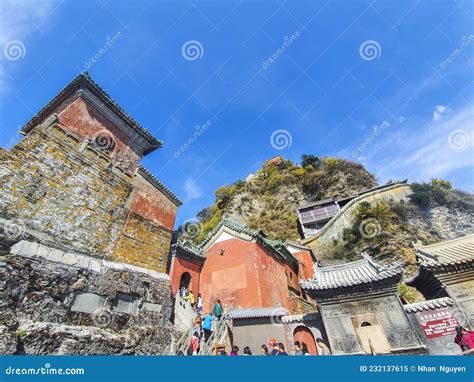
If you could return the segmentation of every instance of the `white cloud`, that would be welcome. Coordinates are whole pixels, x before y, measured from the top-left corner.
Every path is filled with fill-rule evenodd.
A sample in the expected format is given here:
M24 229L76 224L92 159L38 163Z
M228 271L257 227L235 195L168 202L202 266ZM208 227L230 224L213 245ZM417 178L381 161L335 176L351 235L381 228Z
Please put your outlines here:
M8 59L4 52L8 43L12 41L21 42L21 53L18 53L18 43L14 43L15 48L11 51L13 55L19 54L24 55L28 55L28 39L36 33L40 33L48 27L49 21L58 3L58 0L43 0L39 2L36 0L0 0L0 53L1 57L0 76L0 94L4 94L9 88L9 82L13 77L10 72L14 65L7 66ZM12 61L13 64L17 61Z
M187 202L194 199L199 199L202 195L202 191L192 178L188 178L185 182L184 186L185 190L185 196L184 201Z
M408 178L410 182L421 181L428 181L433 178L449 178L459 170L468 174L474 167L474 130L472 121L474 120L474 107L468 105L442 117L435 129L429 120L424 123L410 119L402 124L396 124L378 137L371 145L367 147L362 156L355 159L361 162L383 182L389 179L403 179ZM342 154L347 157L348 148Z
M435 122L437 122L441 120L443 115L448 113L452 110L450 108L444 105L436 105L434 110L432 120Z
M30 33L37 31L41 31L42 28L46 27L45 23L51 15L57 1L53 0L42 0L40 4L37 0L2 0L0 3L0 43L3 49L4 44L11 40L24 40Z

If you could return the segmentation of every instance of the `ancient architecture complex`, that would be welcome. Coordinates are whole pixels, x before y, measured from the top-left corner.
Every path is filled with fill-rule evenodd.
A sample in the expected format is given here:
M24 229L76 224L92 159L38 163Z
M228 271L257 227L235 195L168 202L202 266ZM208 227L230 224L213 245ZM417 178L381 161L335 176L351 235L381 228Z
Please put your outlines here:
M400 264L380 265L363 252L355 262L321 265L321 251L351 224L351 213L360 203L403 198L410 192L406 182L393 182L343 198L321 200L302 206L296 211L301 235L301 242L272 240L266 232L244 226L225 216L199 246L174 234L176 214L181 202L168 188L140 163L141 159L161 147L162 143L124 111L85 73L76 77L21 129L25 137L10 150L0 149L0 354L176 354L189 348L198 316L212 313L217 301L222 303L223 319L214 321L210 337L201 337L198 354L207 355L230 350L231 346L249 347L255 355L273 337L291 351L294 341L304 342L311 354L355 355L376 354L460 354L460 349L453 341L456 326L474 327L474 234L430 245L415 244L419 274L406 281ZM423 294L426 300L410 304L399 296L399 287L405 283ZM194 293L194 302L182 295L183 290ZM317 346L317 338L328 344L326 351ZM202 296L203 306L195 306L198 295Z

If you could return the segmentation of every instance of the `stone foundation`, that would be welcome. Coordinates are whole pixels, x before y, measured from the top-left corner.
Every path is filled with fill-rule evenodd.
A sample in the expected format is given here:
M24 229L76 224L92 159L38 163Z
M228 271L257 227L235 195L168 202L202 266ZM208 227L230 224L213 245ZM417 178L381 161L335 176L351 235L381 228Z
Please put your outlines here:
M23 240L12 247L9 253L0 256L0 353L7 354L161 354L166 352L172 338L180 336L171 325L172 302L169 275L127 264L112 262L64 251L33 242Z

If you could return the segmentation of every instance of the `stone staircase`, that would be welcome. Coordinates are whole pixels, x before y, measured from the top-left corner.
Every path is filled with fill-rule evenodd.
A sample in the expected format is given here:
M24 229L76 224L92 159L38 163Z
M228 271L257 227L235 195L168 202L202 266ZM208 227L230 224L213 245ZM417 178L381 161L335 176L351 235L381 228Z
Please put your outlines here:
M226 316L228 312L226 312L221 320L216 323L214 330L207 341L204 340L204 335L201 340L200 349L198 355L212 355L216 347L220 345L230 345L230 339ZM184 330L182 336L177 341L173 341L170 347L169 355L186 354L193 334L193 327L192 323L197 316L194 312L194 318L192 318L190 327L186 330ZM181 304L183 302L188 303L179 297L182 301L179 301L177 296L176 302ZM178 313L182 313L183 306L178 308ZM187 320L180 318L184 324ZM176 324L176 314L175 316L175 326ZM233 309L232 306L229 311Z
M181 297L178 292L175 298L174 317L174 324L177 329L182 332L187 332L192 329L194 321L197 315L192 306L190 302Z

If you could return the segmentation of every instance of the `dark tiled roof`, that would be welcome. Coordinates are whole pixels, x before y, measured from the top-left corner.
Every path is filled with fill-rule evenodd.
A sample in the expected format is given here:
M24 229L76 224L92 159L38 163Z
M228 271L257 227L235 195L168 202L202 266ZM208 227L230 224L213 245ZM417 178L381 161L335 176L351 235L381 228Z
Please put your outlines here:
M299 282L304 289L311 290L327 290L353 286L363 284L368 284L395 277L401 277L402 272L402 268L400 264L394 265L389 267L376 264L368 255L363 254L363 259L349 263L338 265L322 267L318 265L315 266L314 278L311 280Z
M349 199L353 199L359 196L378 190L393 186L397 184L406 184L407 180L406 179L402 181L390 181L383 185L361 191L352 195L347 196L337 199L325 199L305 204L298 207L297 210L303 209L320 205L338 201L345 201Z
M319 313L305 313L307 314L290 315L283 317L282 320L285 323L310 322L308 321L320 321L321 319Z
M307 208L313 207L330 203L335 203L336 201L335 199L329 198L327 199L325 199L307 203L299 206L298 207L297 209L299 210Z
M474 262L474 233L463 237L430 245L422 246L423 245L417 246L415 243L415 247L417 254L417 259L419 264L427 268L437 267L452 266L467 264Z
M45 118L68 97L72 95L77 89L86 88L92 92L97 97L111 110L133 130L141 136L148 142L149 146L148 150L144 153L146 154L161 146L163 142L159 140L152 135L129 115L95 82L92 79L86 71L77 76L68 84L45 106L34 116L30 120L22 129L21 133L26 134L39 124Z
M189 242L179 239L176 243L171 246L171 253L174 255L179 255L180 251L184 252L192 257L196 257L200 259L205 259L204 253L200 249Z
M286 316L289 312L285 309L281 307L262 307L260 308L247 308L235 309L231 311L228 315L229 318L234 319L259 318L276 317Z
M448 297L442 297L444 298L434 299L435 300L422 301L410 304L404 305L404 310L409 313L413 313L430 310L446 307L454 305L454 303L452 299Z
M183 202L168 188L150 172L143 166L141 164L138 169L139 173L151 184L165 194L175 205L179 206L183 204Z
M286 239L285 244L284 242L285 246L290 246L303 251L311 251L311 248L307 246L305 246L299 243L293 241L287 240Z

